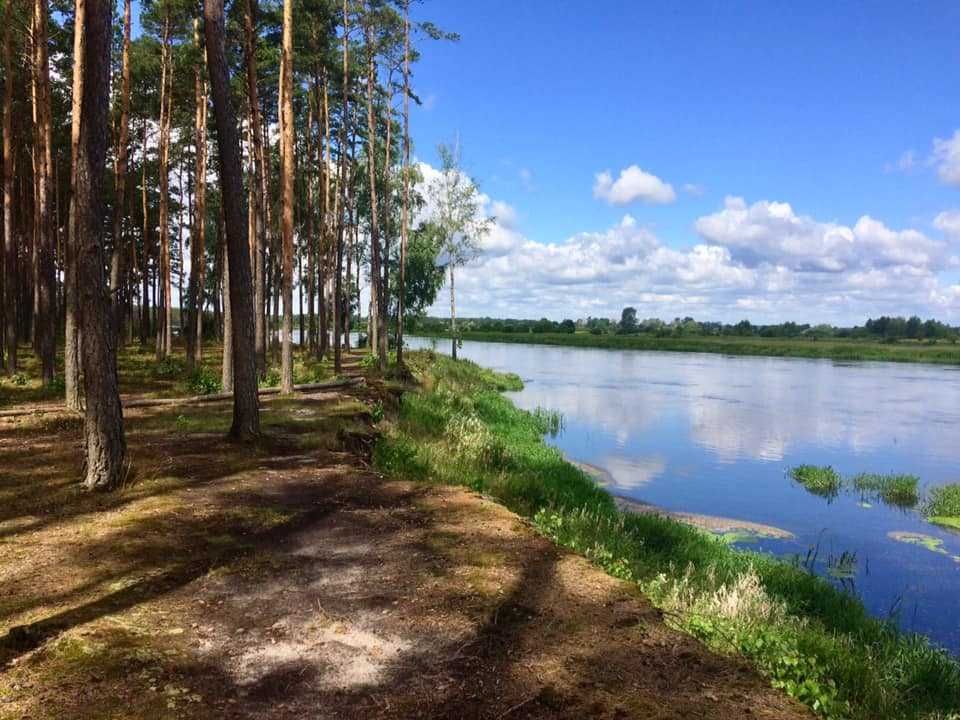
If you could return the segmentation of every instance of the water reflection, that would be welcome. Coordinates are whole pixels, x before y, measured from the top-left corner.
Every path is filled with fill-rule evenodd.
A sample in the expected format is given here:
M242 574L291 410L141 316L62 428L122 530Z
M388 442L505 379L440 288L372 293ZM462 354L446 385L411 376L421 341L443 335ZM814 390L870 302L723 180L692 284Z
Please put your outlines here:
M793 540L762 540L758 547L783 555L804 555L810 546L822 548L816 570L839 584L857 591L870 611L884 618L894 606L910 609L898 618L903 627L923 632L950 648L960 650L960 628L955 621L960 604L960 536L927 523L915 512L862 501L856 493L843 493L829 504L791 481L787 469L803 463L832 466L845 477L863 472L915 474L925 486L960 481L960 374L955 368L868 363L855 364L780 358L752 358L464 342L463 355L486 366L519 373L526 388L513 396L521 407L554 409L564 415L563 431L550 440L572 459L601 467L613 483L612 491L677 511L732 517L783 528L794 534ZM893 538L933 538L920 544ZM843 558L840 569L829 558Z

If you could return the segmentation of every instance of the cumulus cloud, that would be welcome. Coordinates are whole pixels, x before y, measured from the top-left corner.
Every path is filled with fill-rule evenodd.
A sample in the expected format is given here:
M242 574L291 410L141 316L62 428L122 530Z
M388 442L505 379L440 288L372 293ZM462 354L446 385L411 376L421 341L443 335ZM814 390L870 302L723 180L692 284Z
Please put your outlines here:
M850 323L881 314L917 314L950 320L960 318L960 286L940 276L951 267L946 244L911 228L896 229L866 214L851 225L817 219L797 212L789 203L728 197L718 210L695 221L696 236L687 245L666 242L628 213L605 230L580 232L554 242L537 242L527 237L518 226L515 208L483 195L481 207L492 220L489 233L480 242L480 256L458 273L458 311L464 316L576 318L594 316L617 318L624 306L634 305L642 317L694 317L732 322L747 317L756 322L800 321ZM934 227L947 235L960 229L960 211L946 211L934 220ZM445 293L431 311L439 316L448 313ZM420 165L425 182L438 173L428 165ZM429 217L429 205L419 217Z
M595 198L603 200L611 205L624 206L638 201L649 204L668 204L675 201L676 194L672 186L658 177L643 170L638 165L632 165L620 171L616 181L608 170L595 175L593 194Z
M734 258L749 267L767 263L781 265L797 272L820 272L839 273L852 270L890 267L902 265L926 269L938 267L944 260L945 244L912 229L892 230L874 218L864 215L852 227L834 222L823 222L807 216L797 214L789 203L762 200L749 205L741 197L726 197L723 210L697 219L695 227L700 236L712 243L729 248Z
M935 138L933 142L933 150L931 161L936 167L938 175L941 181L950 185L960 185L960 130L955 130L952 136L947 139Z
M952 209L939 213L934 219L933 226L947 237L954 240L960 239L960 210Z

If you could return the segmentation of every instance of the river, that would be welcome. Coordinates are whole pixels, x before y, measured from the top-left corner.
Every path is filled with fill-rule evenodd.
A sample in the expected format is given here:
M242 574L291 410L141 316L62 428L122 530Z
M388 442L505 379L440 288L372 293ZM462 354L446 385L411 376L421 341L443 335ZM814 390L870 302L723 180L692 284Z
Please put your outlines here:
M464 341L461 355L487 367L519 374L526 386L510 397L523 409L545 408L563 413L563 430L548 440L571 459L602 468L613 493L673 510L734 518L773 526L793 534L789 539L750 537L736 544L803 561L814 547L814 570L857 595L874 616L894 618L902 628L922 633L957 654L960 648L960 535L925 522L916 510L892 507L849 491L829 500L812 494L789 478L789 469L802 463L831 466L844 475L893 472L919 475L922 488L960 481L960 367L883 363L840 363L835 361L593 349ZM407 343L413 348L432 347L432 340L413 337ZM902 542L913 534L926 535L926 543ZM435 343L438 351L450 352L448 340Z

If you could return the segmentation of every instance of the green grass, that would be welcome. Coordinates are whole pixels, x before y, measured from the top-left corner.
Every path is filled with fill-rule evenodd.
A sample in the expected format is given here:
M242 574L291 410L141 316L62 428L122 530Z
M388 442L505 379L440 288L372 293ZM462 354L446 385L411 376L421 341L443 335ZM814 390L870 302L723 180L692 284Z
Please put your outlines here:
M955 517L960 516L960 484L950 484L936 487L930 489L928 498L924 505L923 511L926 516Z
M852 479L852 486L864 495L878 497L887 504L905 508L911 508L917 505L920 499L918 487L920 479L916 476L907 474L887 474L861 473Z
M813 494L832 498L838 494L842 486L842 478L832 467L804 464L791 469L790 476L797 482Z
M394 476L468 486L491 496L532 521L546 536L583 554L611 574L637 584L667 615L671 622L719 650L744 655L776 686L828 718L879 719L948 718L960 707L960 664L921 637L898 632L892 625L871 618L857 599L798 567L766 555L734 549L724 539L659 516L618 512L610 495L542 440L550 425L544 417L519 410L498 391L517 387L517 379L501 377L466 361L455 362L431 353L411 353L406 360L423 383L422 390L404 395L398 419L378 445L375 456L378 467Z
M933 345L910 340L892 344L869 340L847 339L775 338L724 336L659 337L653 334L629 335L593 335L589 333L515 333L466 331L459 334L464 340L510 343L522 343L596 348L715 353L735 355L816 358L844 361L879 361L960 364L960 345L944 342Z
M951 484L932 488L923 506L922 510L928 521L939 526L957 530L960 530L960 484Z

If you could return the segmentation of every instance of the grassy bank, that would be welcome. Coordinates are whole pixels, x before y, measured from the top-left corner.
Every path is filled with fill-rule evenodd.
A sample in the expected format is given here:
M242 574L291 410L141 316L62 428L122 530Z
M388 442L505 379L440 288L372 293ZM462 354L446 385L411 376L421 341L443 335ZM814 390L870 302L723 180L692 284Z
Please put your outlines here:
M818 577L766 555L734 550L714 536L657 515L627 515L617 510L610 495L543 441L543 435L558 418L518 410L500 391L520 388L519 378L492 373L464 360L456 363L431 353L412 353L408 359L423 388L404 397L397 420L377 448L376 461L382 470L406 478L465 485L490 495L527 518L556 542L582 553L615 576L634 582L665 612L672 623L718 649L746 656L772 683L828 718L948 718L960 708L960 664L919 637L903 634L869 616L859 602Z
M581 332L571 334L551 333L463 332L462 337L467 340L508 343L524 343L559 346L687 352L700 352L752 356L794 357L848 361L881 361L946 364L960 364L960 346L943 341L933 345L912 341L891 344L866 340L834 339L769 338L724 336L659 337L651 334L637 335L597 335Z

